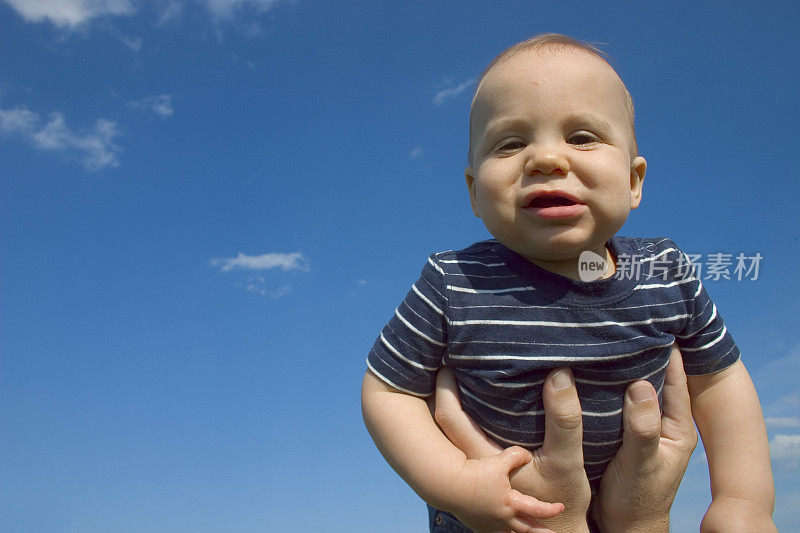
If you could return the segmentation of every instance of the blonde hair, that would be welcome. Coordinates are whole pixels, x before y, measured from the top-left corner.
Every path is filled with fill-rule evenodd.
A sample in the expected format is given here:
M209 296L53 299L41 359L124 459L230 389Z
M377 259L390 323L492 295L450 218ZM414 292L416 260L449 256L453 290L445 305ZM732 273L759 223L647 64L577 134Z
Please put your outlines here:
M535 36L511 46L499 53L487 66L478 78L470 109L468 159L470 165L472 160L472 118L474 105L477 98L482 81L494 67L503 62L522 53L534 50L564 50L575 49L584 51L593 55L603 61L614 73L619 81L619 87L621 91L622 102L629 120L632 145L632 156L638 155L638 149L635 130L635 111L632 97L611 63L608 54L593 45L562 34L554 33L548 33Z

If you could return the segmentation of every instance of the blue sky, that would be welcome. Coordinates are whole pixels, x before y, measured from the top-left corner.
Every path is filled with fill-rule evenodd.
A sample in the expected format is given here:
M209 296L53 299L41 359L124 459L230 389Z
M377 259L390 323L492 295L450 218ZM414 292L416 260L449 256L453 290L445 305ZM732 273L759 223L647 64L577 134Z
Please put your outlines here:
M39 0L1 0L0 10L0 415L0 530L13 532L424 531L424 505L382 461L360 421L359 392L366 353L432 251L462 247L488 235L470 210L463 180L468 106L474 79L496 52L537 32L558 31L600 44L613 58L636 101L639 147L649 164L643 203L622 231L629 236L670 236L690 254L762 254L758 279L706 281L756 383L768 422L777 492L776 521L781 531L798 531L800 500L800 344L796 318L800 312L798 213L800 150L786 139L800 121L796 98L800 75L795 29L800 10L795 2L640 2L464 2L411 3L254 0ZM705 458L698 448L673 509L674 531L695 531L709 498Z

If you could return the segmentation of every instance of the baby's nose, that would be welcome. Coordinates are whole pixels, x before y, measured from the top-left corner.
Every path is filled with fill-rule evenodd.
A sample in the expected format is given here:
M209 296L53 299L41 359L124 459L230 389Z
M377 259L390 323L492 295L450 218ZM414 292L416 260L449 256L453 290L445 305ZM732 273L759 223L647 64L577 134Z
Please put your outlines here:
M525 168L526 174L531 175L535 173L550 174L557 172L566 175L569 171L569 163L566 157L556 150L550 149L545 149L533 154L526 162Z

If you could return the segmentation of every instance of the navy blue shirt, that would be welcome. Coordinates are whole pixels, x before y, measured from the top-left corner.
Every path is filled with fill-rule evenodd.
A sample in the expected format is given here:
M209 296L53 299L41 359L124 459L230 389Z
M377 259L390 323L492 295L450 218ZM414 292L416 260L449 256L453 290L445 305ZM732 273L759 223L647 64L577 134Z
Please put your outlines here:
M595 486L621 443L623 395L629 383L642 378L652 382L660 397L672 343L678 341L687 375L717 373L738 360L740 353L700 280L694 275L686 255L669 239L641 239L614 237L607 244L617 263L617 273L610 278L589 282L576 281L544 270L494 240L479 242L461 251L448 251L431 255L417 280L375 343L367 359L368 368L389 385L414 396L426 397L434 392L436 372L444 364L455 372L463 408L492 439L504 446L519 445L532 450L542 445L544 434L542 387L546 376L554 367L569 366L573 371L583 414L584 461L588 477Z

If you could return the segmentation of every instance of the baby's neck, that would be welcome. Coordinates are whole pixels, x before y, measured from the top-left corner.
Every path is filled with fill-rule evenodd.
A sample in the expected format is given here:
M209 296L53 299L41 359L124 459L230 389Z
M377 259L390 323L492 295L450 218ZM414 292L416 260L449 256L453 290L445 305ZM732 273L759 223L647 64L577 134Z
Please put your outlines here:
M576 257L563 260L544 260L536 258L531 258L525 257L530 261L540 267L550 272L575 280L582 280L580 273L580 258ZM600 279L605 279L614 275L616 271L616 266L614 257L605 245L603 248L592 252L605 259L606 265L606 269Z

